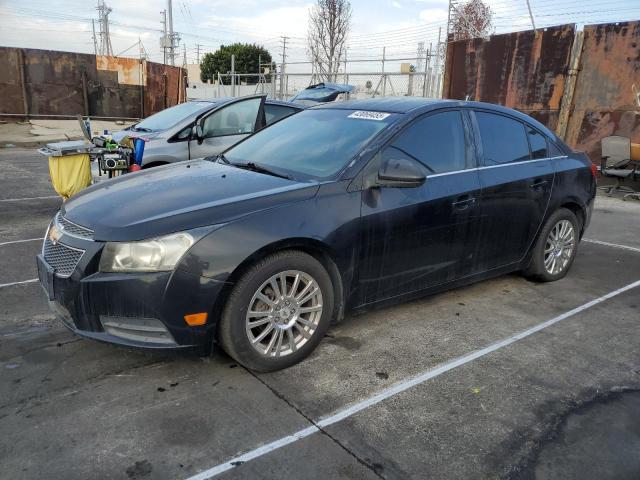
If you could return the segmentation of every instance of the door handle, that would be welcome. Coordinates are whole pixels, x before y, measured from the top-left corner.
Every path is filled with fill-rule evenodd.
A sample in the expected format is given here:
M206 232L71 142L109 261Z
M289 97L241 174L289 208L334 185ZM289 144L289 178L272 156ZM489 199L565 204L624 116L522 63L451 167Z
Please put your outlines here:
M476 199L473 197L463 196L456 200L457 201L452 202L452 206L457 210L465 210L472 206L475 202Z
M532 184L529 187L535 190L539 190L543 187L548 183L546 180L537 180Z

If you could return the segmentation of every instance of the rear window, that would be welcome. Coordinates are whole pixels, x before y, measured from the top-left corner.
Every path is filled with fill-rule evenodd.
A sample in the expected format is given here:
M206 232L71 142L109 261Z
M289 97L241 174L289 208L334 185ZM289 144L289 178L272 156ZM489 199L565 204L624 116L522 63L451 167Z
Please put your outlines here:
M530 145L531 149L531 155L533 159L540 159L548 157L547 152L547 141L546 137L534 129L527 127L527 132Z
M484 112L475 112L476 117L481 137L485 165L497 165L511 163L530 159L529 146L524 126L521 122L501 115Z

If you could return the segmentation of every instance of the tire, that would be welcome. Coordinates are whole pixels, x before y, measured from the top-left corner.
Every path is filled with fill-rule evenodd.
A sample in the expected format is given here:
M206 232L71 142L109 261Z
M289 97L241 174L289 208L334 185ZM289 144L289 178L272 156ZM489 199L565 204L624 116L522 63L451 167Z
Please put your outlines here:
M289 367L301 361L311 353L323 338L331 322L334 308L333 287L329 274L320 262L302 251L288 250L272 254L259 261L245 272L233 288L223 309L218 332L218 339L223 349L239 363L252 370L263 372L273 371ZM281 287L284 283L287 291Z
M564 277L571 267L576 255L581 225L575 214L566 208L560 208L547 219L537 239L532 252L532 257L529 265L523 272L524 276L530 279L543 282L549 282L558 280ZM566 238L555 245L551 236L552 230L557 237L562 231L562 225L566 225L567 229L564 234ZM573 238L571 251L562 250L562 245L566 248L569 244L569 237ZM568 232L569 224L572 230ZM552 248L552 252L545 251ZM552 262L555 255L555 263Z

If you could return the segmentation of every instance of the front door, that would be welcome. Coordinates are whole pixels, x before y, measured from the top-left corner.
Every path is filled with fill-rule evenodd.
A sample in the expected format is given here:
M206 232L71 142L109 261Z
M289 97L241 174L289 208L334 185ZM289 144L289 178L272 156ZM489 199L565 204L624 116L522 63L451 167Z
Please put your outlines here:
M369 188L362 191L361 232L357 303L362 305L423 289L467 275L473 269L473 248L470 241L478 221L480 186L472 149L462 113L457 110L448 110L421 117L402 130L372 161L385 162L399 157L419 163L426 170L427 180L421 187L407 188Z
M480 240L477 255L480 267L486 270L515 263L522 259L532 244L546 212L554 180L554 168L547 154L545 137L530 126L509 116L483 111L475 111L477 130L479 134L482 163L479 173L482 190L482 220L479 231Z
M199 120L202 130L202 139L189 139L189 158L192 159L205 157L219 154L260 128L263 109L264 97L257 96L238 99L215 110Z

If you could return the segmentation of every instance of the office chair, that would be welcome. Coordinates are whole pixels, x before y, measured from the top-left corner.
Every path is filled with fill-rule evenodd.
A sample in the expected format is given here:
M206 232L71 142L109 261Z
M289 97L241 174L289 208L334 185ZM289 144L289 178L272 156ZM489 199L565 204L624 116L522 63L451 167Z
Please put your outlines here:
M601 186L597 188L607 192L608 196L612 195L614 191L626 192L625 197L640 193L635 190L622 184L626 178L633 177L640 174L640 162L631 159L631 142L629 138L620 136L611 136L601 139L601 145L602 159L600 169L603 176L616 178L615 185Z

